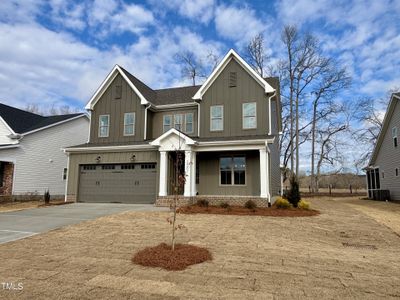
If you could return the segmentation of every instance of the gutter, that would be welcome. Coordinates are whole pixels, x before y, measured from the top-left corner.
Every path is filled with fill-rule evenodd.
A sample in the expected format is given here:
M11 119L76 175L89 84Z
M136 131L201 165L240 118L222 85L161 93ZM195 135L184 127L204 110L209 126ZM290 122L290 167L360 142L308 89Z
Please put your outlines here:
M273 94L269 97L268 101L269 103L268 102L269 108L269 133L267 134L271 135L272 120L271 119L272 114L271 113L271 101L272 97L276 96L276 89Z
M150 102L148 105L148 106L145 107L145 115L144 124L145 122L144 131L144 140L148 139L147 138L147 117L148 113L147 110L152 106Z

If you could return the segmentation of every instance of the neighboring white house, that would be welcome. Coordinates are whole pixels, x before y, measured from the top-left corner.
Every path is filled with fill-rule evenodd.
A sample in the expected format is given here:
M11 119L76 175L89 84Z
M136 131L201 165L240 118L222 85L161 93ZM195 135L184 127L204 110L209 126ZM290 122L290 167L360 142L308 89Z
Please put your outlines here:
M52 196L61 196L65 193L68 159L62 149L69 146L85 142L88 140L89 120L88 116L84 113L52 116L47 117L28 112L2 104L0 104L0 196L19 196L42 195L47 189Z
M400 93L393 93L386 114L384 118L382 128L377 140L371 159L366 169L367 175L368 197L372 199L381 200L389 199L394 200L400 200L400 146L399 142L400 126Z

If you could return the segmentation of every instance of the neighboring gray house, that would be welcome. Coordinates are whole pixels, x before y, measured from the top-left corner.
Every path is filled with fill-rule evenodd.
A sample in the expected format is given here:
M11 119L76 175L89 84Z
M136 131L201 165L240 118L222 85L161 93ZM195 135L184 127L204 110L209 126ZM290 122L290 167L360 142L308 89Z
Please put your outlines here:
M387 191L389 191L391 200L400 200L400 148L399 144L400 116L400 93L393 93L384 119L382 128L377 140L371 159L366 169L367 175L368 197L372 199L379 199L384 200L389 197Z
M277 78L261 78L235 51L230 50L212 73L202 85L153 90L117 64L92 97L85 108L91 113L90 138L88 143L72 147L65 150L69 157L68 185L66 199L83 202L111 202L167 204L173 193L171 182L175 175L176 149L185 157L181 170L186 176L184 188L180 191L182 203L189 203L204 198L215 202L228 201L241 205L250 198L262 205L270 204L281 191L278 144L281 127L281 111L279 91L279 82Z
M48 189L52 196L61 196L65 194L67 167L67 157L62 149L68 146L87 141L88 137L89 119L85 113L53 116L46 117L2 104L0 104L0 196L16 196L20 197L43 194Z

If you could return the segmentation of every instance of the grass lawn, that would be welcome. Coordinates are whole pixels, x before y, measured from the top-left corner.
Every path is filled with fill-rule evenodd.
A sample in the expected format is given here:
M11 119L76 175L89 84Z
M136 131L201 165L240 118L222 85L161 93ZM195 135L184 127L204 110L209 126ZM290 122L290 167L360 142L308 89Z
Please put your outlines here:
M186 229L178 231L177 243L187 243L207 247L213 255L213 260L175 272L133 265L131 259L135 252L146 247L169 241L170 228L166 220L168 212L129 212L105 217L5 244L0 245L0 282L23 283L23 291L0 290L0 299L216 299L290 299L295 298L372 299L383 298L387 299L400 297L400 238L387 223L400 222L399 206L392 203L380 203L352 198L340 199L314 199L310 200L312 207L321 211L320 216L293 218L253 216L237 216L204 214L178 215L178 224L184 224ZM380 212L376 218L374 211Z

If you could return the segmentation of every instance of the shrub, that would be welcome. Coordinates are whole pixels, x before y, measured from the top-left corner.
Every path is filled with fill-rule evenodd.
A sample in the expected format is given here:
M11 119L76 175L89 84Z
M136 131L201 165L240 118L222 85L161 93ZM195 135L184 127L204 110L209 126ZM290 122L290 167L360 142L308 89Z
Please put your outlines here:
M252 200L248 200L244 205L245 208L255 210L253 209L257 208L257 204L253 201Z
M302 209L307 210L310 208L310 203L306 201L302 200L300 200L298 204L298 208Z
M44 194L44 200L45 204L49 204L50 200L50 195L49 190L46 190Z
M209 205L209 201L205 199L201 199L197 200L197 205L201 207L208 207Z
M299 188L299 184L297 179L296 176L293 175L290 179L290 188L287 194L287 200L291 203L293 207L297 207L298 205L298 203L301 199Z
M230 204L226 202L222 202L222 204L221 202L219 206L222 208L225 208L226 209L230 208Z
M286 199L281 197L278 197L274 204L277 207L275 208L283 209L287 209L291 207L292 206L290 202Z

